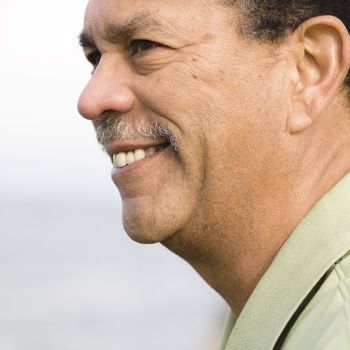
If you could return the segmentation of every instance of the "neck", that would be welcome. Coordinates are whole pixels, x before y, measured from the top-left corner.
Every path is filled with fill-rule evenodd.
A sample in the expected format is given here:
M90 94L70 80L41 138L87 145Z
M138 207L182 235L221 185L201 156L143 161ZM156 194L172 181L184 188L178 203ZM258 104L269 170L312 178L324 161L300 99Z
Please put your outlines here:
M195 231L177 234L164 244L168 248L189 262L205 281L223 297L233 310L234 314L238 316L247 300L262 276L265 272L293 228L291 212L282 211L278 213L279 205L276 209L266 206L266 201L264 207L258 210L261 217L251 216L252 212L247 212L246 222L241 222L239 226L237 221L230 222L223 220L223 213L216 213L219 220L200 232ZM210 227L216 228L210 231Z

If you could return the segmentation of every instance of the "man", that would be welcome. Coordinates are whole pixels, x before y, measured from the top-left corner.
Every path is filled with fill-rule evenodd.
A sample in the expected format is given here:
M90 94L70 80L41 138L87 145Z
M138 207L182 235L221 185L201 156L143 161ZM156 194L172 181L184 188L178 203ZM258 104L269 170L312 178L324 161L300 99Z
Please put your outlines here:
M83 116L93 121L99 141L110 155L113 165L112 177L122 196L124 227L132 239L144 243L159 242L189 262L198 272L227 302L232 310L222 347L227 350L302 349L350 349L350 256L350 174L350 94L346 81L350 63L350 4L349 0L322 1L198 0L91 0L88 6L81 41L86 56L93 66L92 78L81 95L78 108Z

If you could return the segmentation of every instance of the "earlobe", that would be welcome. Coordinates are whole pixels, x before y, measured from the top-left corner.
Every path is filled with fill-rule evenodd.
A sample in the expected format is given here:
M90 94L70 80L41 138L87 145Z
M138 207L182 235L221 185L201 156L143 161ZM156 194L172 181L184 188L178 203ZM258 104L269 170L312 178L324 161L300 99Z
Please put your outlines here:
M293 36L298 48L302 47L295 62L298 78L292 95L292 107L288 116L287 127L287 131L291 133L300 132L312 124L314 120L318 117L334 98L344 83L345 78L349 70L350 62L350 40L348 31L342 22L338 19L332 16L319 16L306 21L296 30Z
M294 134L299 132L305 129L312 124L312 119L306 114L297 114L297 113L294 115L290 115L288 119L287 127L287 131L291 134Z

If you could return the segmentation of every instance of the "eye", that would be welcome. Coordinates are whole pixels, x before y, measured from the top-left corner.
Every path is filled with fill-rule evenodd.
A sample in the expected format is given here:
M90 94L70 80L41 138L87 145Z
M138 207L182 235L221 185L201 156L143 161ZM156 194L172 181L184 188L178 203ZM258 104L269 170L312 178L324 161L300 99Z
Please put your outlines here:
M101 58L101 54L100 52L96 50L91 53L87 55L87 59L93 66L95 68L97 67L99 63Z
M163 46L162 45L158 43L152 41L146 40L140 39L142 40L136 39L138 40L133 40L129 43L129 47L131 56L136 56L134 55L140 54L145 51L146 51L159 47Z

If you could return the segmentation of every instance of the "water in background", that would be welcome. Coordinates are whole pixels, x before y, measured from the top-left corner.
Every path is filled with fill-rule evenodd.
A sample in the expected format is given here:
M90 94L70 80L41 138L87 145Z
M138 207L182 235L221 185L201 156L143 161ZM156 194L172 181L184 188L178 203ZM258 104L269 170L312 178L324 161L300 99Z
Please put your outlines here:
M1 230L0 241L0 350L139 350L209 350L218 348L218 336L222 328L224 308L222 301L196 274L187 264L160 245L146 246L132 242L121 229L118 201L85 200L81 202L77 199L68 201L51 198L7 198L1 199L0 214Z

